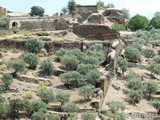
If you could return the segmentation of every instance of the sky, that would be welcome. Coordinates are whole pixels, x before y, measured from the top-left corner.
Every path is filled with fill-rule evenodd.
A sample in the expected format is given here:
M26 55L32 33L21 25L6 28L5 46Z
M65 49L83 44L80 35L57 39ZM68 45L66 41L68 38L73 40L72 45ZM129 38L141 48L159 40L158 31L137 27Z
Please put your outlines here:
M11 11L18 12L30 12L30 8L33 6L40 6L44 8L45 10L45 14L48 15L46 14L52 15L57 12L60 12L63 7L67 6L67 4L69 0L0 0L0 6L3 7L4 7ZM158 0L101 0L102 1L107 5L108 3L112 3L116 6L114 7L120 9L125 8L129 9L130 15L133 16L137 14L139 14L151 19L153 16L155 12L160 11L160 1ZM77 4L86 5L95 5L99 0L75 0Z

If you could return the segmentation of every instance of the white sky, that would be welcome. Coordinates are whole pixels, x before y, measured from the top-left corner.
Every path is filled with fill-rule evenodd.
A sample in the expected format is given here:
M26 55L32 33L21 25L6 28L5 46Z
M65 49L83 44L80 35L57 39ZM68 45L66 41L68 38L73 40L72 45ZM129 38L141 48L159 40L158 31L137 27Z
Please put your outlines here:
M34 5L38 5L44 8L45 10L45 14L47 14L51 15L55 13L56 12L60 12L63 7L66 6L69 0L0 0L0 6L5 7L9 10L17 12L30 12L30 8ZM156 11L160 11L160 0L100 0L105 2L105 6L106 5L109 3L113 3L115 6L115 7L120 9L125 8L129 9L131 16L133 16L136 14L144 15L145 16L151 19ZM95 5L98 0L75 0L77 4L86 5Z

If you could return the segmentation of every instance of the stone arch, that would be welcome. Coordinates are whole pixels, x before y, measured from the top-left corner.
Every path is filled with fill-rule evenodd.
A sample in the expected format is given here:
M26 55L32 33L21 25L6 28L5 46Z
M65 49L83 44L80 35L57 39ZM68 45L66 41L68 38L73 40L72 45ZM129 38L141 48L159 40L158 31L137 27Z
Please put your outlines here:
M12 22L12 28L17 28L18 27L18 23L16 22Z

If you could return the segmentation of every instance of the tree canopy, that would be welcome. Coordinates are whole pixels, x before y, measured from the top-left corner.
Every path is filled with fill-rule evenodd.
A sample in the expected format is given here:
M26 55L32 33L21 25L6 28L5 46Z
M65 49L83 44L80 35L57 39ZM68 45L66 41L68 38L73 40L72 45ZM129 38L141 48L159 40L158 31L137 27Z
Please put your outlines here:
M43 16L45 11L44 8L43 8L39 6L32 6L31 9L31 16L35 16L34 15L42 17Z

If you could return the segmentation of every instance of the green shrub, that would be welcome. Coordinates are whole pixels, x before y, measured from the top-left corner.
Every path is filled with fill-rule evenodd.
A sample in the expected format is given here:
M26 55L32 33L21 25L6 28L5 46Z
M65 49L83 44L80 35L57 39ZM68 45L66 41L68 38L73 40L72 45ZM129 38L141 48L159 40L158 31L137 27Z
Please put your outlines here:
M0 107L1 105L0 110L0 119L3 119L4 116L7 116L8 112L8 105L6 103L2 102L0 102Z
M141 30L139 29L144 30L148 29L149 20L145 17L140 15L136 15L134 16L130 19L130 20L128 24L128 28L132 30L132 31Z
M68 119L69 120L78 120L78 114L76 113L71 113Z
M2 85L6 91L9 87L9 84L10 86L13 81L13 79L11 75L9 74L4 74L2 78L3 84Z
M61 80L66 86L67 87L69 88L79 86L81 83L82 78L81 74L76 71L70 71L66 73L64 73L60 76Z
M34 112L31 117L32 120L45 120L46 119L45 114L43 111L37 111L39 112Z
M47 58L49 59L44 60L41 64L40 68L41 68L43 74L48 75L53 75L54 71L55 71L53 65L52 61L50 60L52 59Z
M31 14L30 12L31 16L35 16L34 15L42 17L43 16L45 11L44 8L43 8L39 6L32 6L31 9Z
M147 82L145 86L146 90L147 91L149 95L148 96L150 100L151 97L152 92L153 93L157 93L156 92L158 88L157 84L155 82L151 81L150 81L148 82Z
M128 66L128 61L126 59L120 58L118 60L118 65L121 69L123 73L123 77L124 76L124 72L127 70Z
M125 53L126 57L130 60L134 60L133 61L135 60L136 61L140 59L141 55L140 51L136 48L132 46L128 46L127 48L126 46Z
M34 53L38 53L44 46L44 42L42 42L42 40L35 38L31 38L27 39L27 41L25 45L28 51Z
M25 68L25 64L24 61L19 59L20 60L12 60L8 63L7 67L8 65L8 68L10 68L14 70L13 74L12 72L13 77L16 77L17 76L17 72L23 72Z
M85 79L86 77L86 82L89 84L95 85L95 86L102 81L100 81L101 73L97 70L93 70L95 69L91 70L87 73Z
M36 99L32 100L26 105L26 111L30 116L34 113L39 111L42 110L46 111L47 109L47 105L43 102L40 100L34 100Z
M37 92L37 94L41 99L43 102L48 103L54 100L53 90L51 89L49 89L45 87L41 89Z
M128 94L128 98L131 103L139 103L139 101L143 98L144 94L143 96L143 91L140 89L136 90L130 90Z
M148 49L150 48L143 50L143 55L148 58L151 58L155 56L156 55L153 49Z
M55 97L57 101L61 102L61 105L63 105L67 103L68 101L69 103L70 98L70 94L62 91L57 91L56 96Z
M24 62L27 62L25 63L29 64L29 68L32 69L36 69L36 68L38 64L38 56L34 55L36 54L26 52L22 54L22 55Z
M157 110L157 114L160 114L160 101L158 100L153 100L148 103L155 108Z
M108 102L107 104L109 108L109 112L107 113L109 117L110 117L114 119L121 120L125 120L126 118L125 113L123 112L125 109L125 107L123 103L118 101L111 101L113 102Z
M160 55L160 50L159 51L158 49L157 54Z
M95 90L95 86L93 85L89 85L91 84L84 86L80 88L79 89L79 95L83 96L86 100L90 98L93 94Z
M58 115L54 114L47 114L46 117L47 120L60 120L60 117Z
M77 105L74 103L68 103L64 105L63 108L65 112L71 113L78 112L78 108L79 109Z
M126 30L124 25L122 24L120 24L116 23L112 25L112 28L118 31L125 31Z
M64 55L61 59L61 63L65 66L67 70L75 70L80 62L78 58L76 56L72 55L66 55L68 54Z
M156 57L151 61L154 63L160 64L160 56Z
M159 75L160 73L160 65L156 63L151 63L148 68L149 71L151 71L151 76L153 76L153 73Z
M85 75L91 70L96 69L96 66L91 64L79 64L77 68L77 72L78 72L83 75Z
M142 80L140 78L136 77L137 78L133 78L127 82L127 86L129 89L136 90L142 89L143 85L142 84Z
M9 26L10 21L9 18L5 17L4 17L0 19L0 27L3 28L8 28Z
M95 120L96 116L95 113L87 111L87 112L82 113L82 117L81 115L82 120Z
M151 19L149 24L150 28L160 29L160 23L159 25L160 21L160 16L156 16Z

